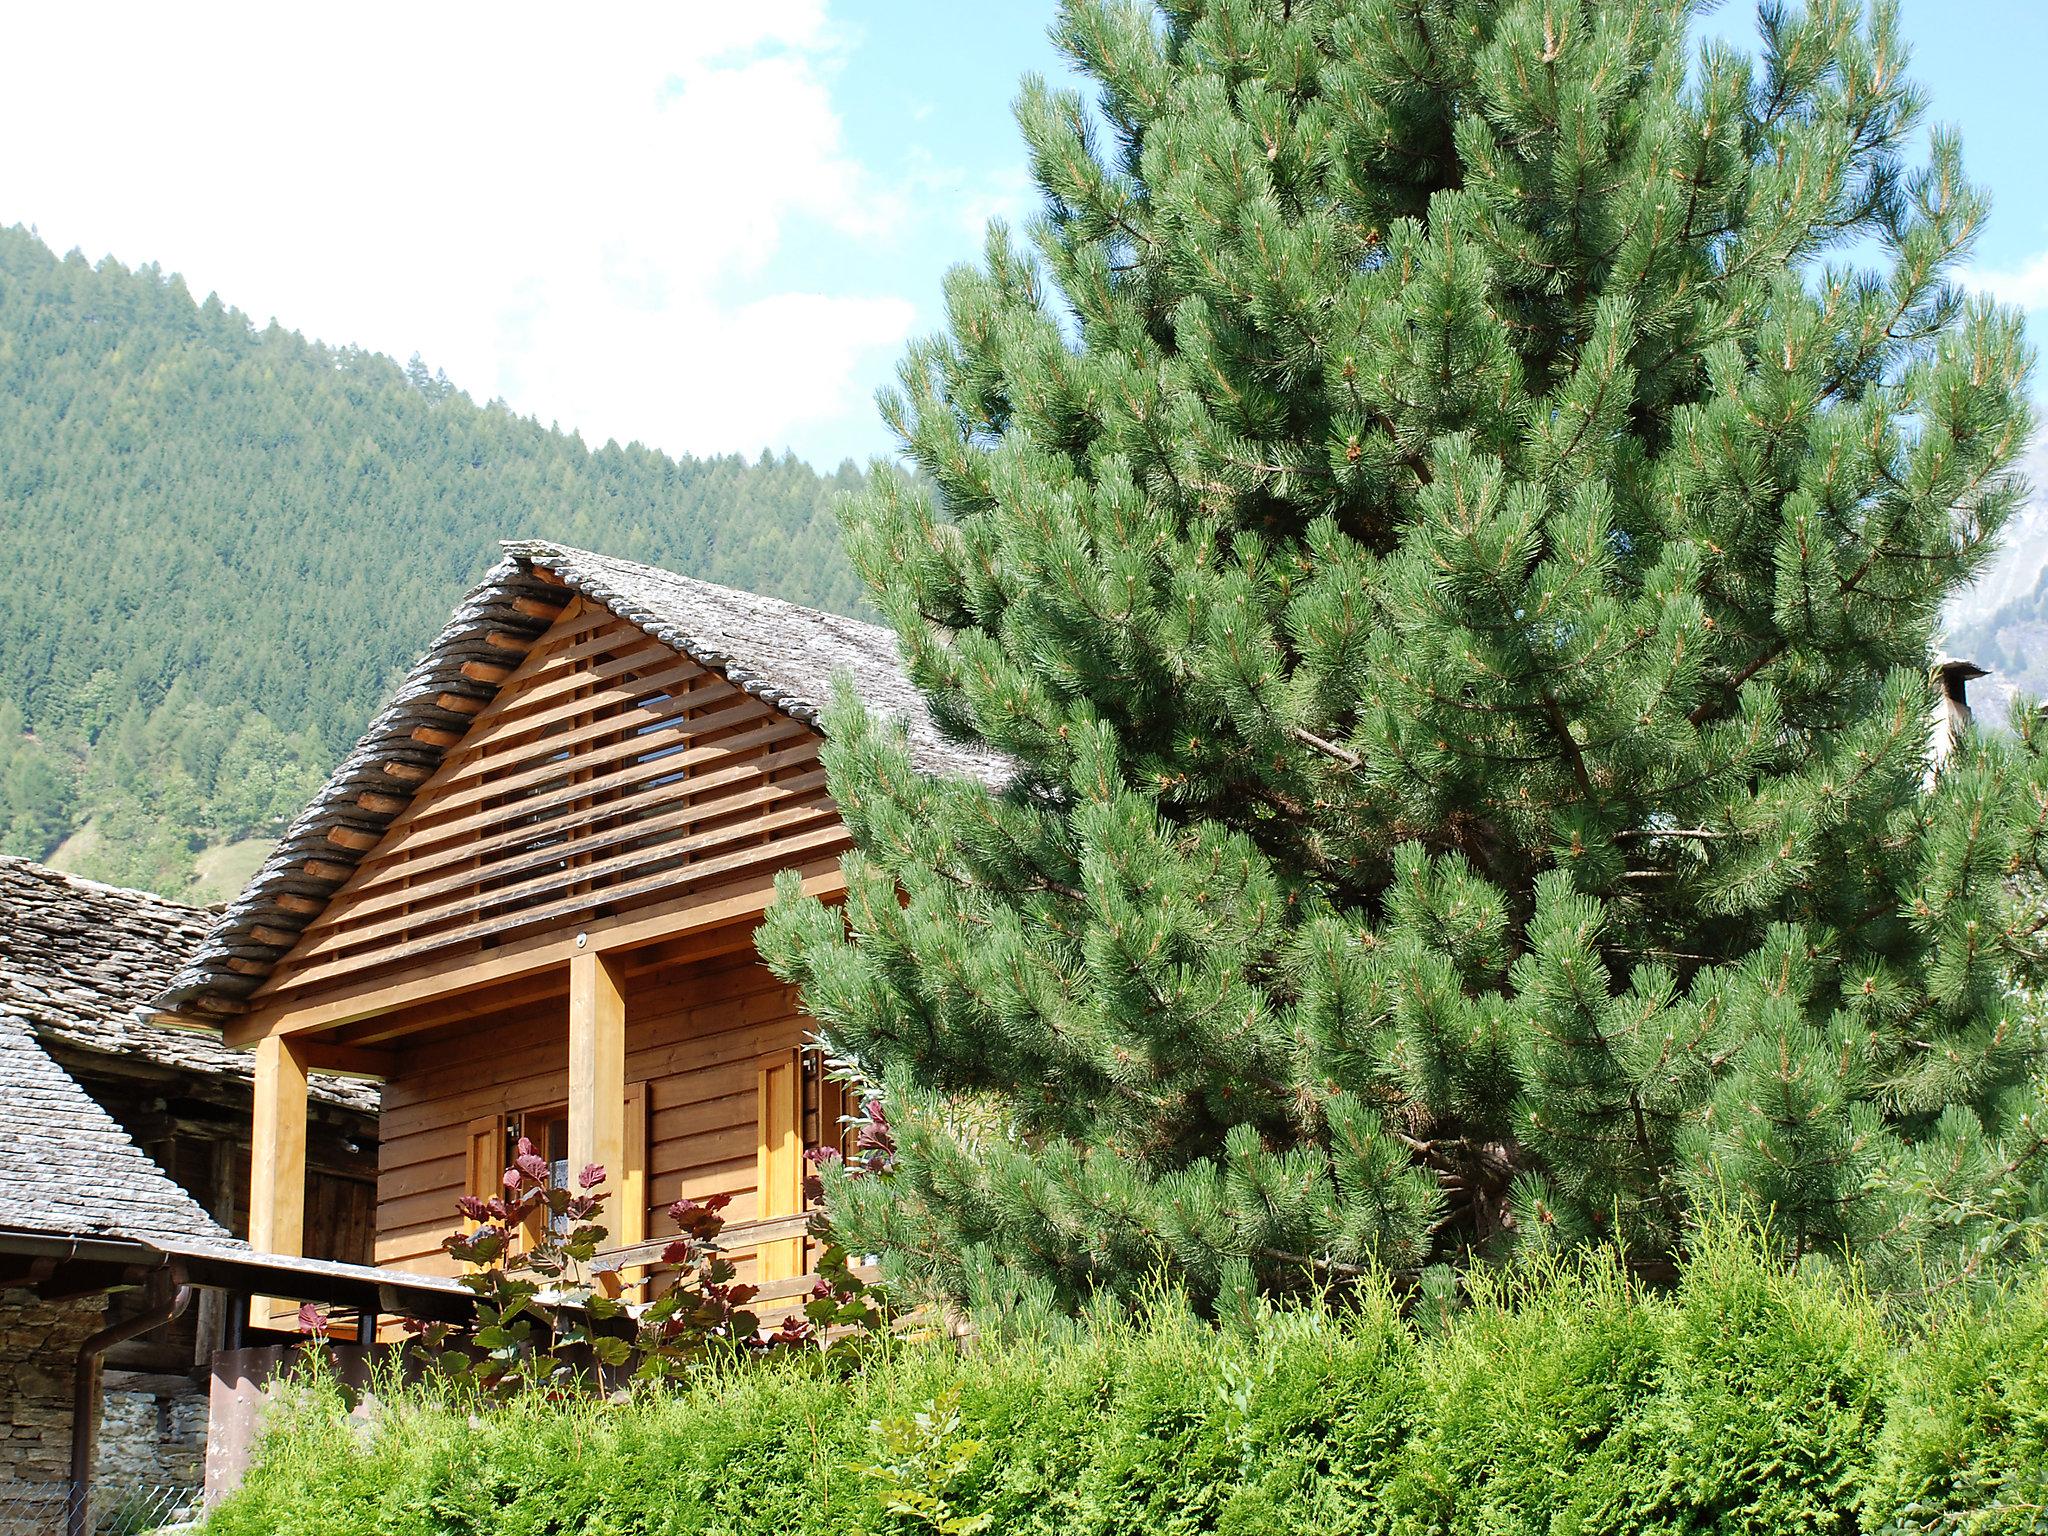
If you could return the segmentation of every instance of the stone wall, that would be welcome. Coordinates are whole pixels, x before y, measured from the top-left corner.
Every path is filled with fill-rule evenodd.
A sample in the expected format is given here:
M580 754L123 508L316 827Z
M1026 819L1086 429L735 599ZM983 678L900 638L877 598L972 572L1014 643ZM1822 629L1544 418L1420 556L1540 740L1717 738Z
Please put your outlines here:
M0 1481L61 1482L67 1478L70 1451L72 1370L79 1345L102 1326L106 1298L100 1295L49 1304L27 1290L0 1290L0 1422L6 1438L0 1440Z
M69 1469L71 1422L72 1367L79 1345L102 1325L106 1298L99 1295L50 1304L27 1290L0 1289L0 1536L27 1536L61 1528L61 1519Z
M102 1381L102 1404L94 1481L101 1505L136 1490L199 1486L204 1477L208 1408L207 1390L186 1377L147 1375L107 1370Z
M73 1370L79 1346L105 1322L106 1297L98 1295L57 1303L46 1302L27 1290L0 1290L0 1536L38 1536L60 1529L69 1471ZM95 1484L95 1513L115 1507L132 1494L198 1486L204 1474L208 1404L206 1389L185 1376L103 1370Z

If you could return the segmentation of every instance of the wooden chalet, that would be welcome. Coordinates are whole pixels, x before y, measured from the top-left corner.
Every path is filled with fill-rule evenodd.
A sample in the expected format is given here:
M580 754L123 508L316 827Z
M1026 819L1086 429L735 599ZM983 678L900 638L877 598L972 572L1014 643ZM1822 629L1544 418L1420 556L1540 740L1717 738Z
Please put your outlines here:
M528 1135L563 1173L595 1162L607 1169L613 1239L627 1268L657 1250L676 1198L730 1194L728 1250L771 1297L797 1291L812 1259L802 1217L805 1149L838 1141L839 1104L808 1053L796 997L760 964L751 940L779 870L796 870L809 892L834 893L849 838L825 786L818 712L839 676L877 712L902 721L921 770L999 781L1001 761L941 737L902 671L890 631L630 562L541 543L519 543L474 591L243 895L220 918L158 1005L176 1021L208 1025L256 1056L250 1240L257 1249L293 1255L304 1237L307 1074L341 1068L383 1082L374 1249L377 1265L444 1274L457 1196L494 1188L512 1141Z

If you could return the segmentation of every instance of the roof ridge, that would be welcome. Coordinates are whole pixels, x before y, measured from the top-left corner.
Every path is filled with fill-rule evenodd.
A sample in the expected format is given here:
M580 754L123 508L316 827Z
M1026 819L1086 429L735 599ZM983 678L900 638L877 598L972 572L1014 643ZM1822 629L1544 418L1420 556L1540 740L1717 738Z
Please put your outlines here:
M506 556L531 562L538 556L553 556L621 567L661 579L680 582L708 594L716 594L817 617L894 639L894 632L889 626L780 596L718 582L647 562L541 538L500 540L500 548Z

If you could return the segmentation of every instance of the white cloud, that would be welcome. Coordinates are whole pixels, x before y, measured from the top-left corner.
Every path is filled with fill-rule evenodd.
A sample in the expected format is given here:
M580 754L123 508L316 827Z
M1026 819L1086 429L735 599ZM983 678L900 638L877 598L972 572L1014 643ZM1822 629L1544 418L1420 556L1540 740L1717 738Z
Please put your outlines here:
M53 245L181 270L194 288L327 340L425 356L480 398L502 393L516 408L582 428L588 439L637 437L673 450L748 451L801 439L805 428L859 407L876 349L894 350L912 326L912 305L886 292L778 292L765 280L772 260L795 239L885 240L901 196L848 154L831 90L846 45L820 0L752 0L745 6L646 3L568 10L531 4L314 7L40 6L13 18L0 69L0 140L11 147L0 189L0 222L33 222Z
M1972 270L1964 276L1966 284L2000 302L2030 311L2048 308L2048 252L2042 252L2015 271Z

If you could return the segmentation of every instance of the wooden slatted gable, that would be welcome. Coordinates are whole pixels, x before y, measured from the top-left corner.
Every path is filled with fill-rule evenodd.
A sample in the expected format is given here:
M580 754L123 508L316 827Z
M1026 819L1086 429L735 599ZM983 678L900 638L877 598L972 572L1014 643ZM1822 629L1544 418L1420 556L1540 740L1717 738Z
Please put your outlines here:
M755 870L812 861L847 844L826 787L818 733L596 604L574 600L484 706L407 808L390 823L277 968L259 997L274 998L374 971L421 963L458 947L476 949L660 900Z

